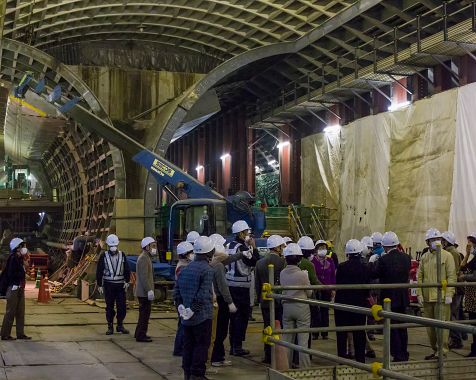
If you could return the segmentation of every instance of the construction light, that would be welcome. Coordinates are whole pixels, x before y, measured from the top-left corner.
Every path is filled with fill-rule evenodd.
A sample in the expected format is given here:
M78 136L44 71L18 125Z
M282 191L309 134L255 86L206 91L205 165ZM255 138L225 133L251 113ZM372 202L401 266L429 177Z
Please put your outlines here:
M279 143L277 146L278 149L282 149L282 148L290 145L290 142L289 141L286 141Z
M198 165L196 168L196 170L197 172L203 169L204 169L203 165Z
M388 111L392 112L406 107L410 105L412 103L408 101L404 101L406 102L398 103L393 103L388 107Z
M323 131L325 132L323 133L331 134L339 132L340 128L340 125L338 124L336 125L334 125L326 126Z
M222 160L224 160L231 157L232 156L228 153L224 154L219 158Z

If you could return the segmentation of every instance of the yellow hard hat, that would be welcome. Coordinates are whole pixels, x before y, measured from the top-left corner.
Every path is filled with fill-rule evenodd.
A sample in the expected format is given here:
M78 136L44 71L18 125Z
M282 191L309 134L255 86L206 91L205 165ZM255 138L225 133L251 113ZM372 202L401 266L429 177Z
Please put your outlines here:
M332 240L328 240L327 242L326 240L326 243L328 247L329 248L333 248L334 246L333 242Z
M262 235L263 238L266 238L270 236L269 232L268 231L264 231Z

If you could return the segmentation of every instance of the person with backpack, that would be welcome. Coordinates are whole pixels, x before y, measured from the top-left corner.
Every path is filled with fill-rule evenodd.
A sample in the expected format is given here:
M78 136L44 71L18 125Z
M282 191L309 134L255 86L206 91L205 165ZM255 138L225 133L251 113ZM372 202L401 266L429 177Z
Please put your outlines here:
M11 340L20 339L27 340L32 339L24 333L25 309L25 275L24 258L28 253L25 242L19 238L13 238L9 244L11 253L8 258L4 271L2 273L0 281L1 285L1 293L6 295L7 303L1 330L1 340ZM16 321L16 338L11 336L11 332L14 320Z

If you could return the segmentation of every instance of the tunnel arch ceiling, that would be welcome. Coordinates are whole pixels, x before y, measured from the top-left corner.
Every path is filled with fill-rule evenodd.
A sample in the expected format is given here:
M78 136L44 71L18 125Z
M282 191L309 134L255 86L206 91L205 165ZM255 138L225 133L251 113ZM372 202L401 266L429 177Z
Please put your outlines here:
M73 120L69 120L58 113L54 117L63 124L56 137L50 136L49 149L40 157L32 157L31 165L39 172L38 166L41 165L46 175L41 177L48 182L46 187L57 189L58 198L64 205L64 217L62 221L51 221L48 238L64 243L68 242L80 233L89 233L103 236L111 227L115 198L125 198L125 178L123 160L121 151ZM26 72L31 73L36 80L44 78L49 93L58 83L62 86L63 92L69 96L77 96L81 98L80 105L106 123L112 123L97 99L83 82L64 65L42 51L17 41L4 38L0 42L0 80L3 86L15 87ZM51 110L52 106L44 100L45 109ZM42 105L37 96L36 105Z

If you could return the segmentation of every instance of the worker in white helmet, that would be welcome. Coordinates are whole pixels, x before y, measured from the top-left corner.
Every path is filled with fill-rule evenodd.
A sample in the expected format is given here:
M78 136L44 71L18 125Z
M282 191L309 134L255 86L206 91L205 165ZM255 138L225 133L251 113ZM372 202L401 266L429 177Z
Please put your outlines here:
M411 257L399 249L400 242L398 237L394 232L390 231L383 234L382 245L386 253L378 261L377 270L376 274L381 284L391 284L396 283L408 284L411 266ZM394 362L405 362L409 360L409 354L407 350L408 342L407 328L391 329L391 353ZM391 300L391 311L404 314L409 304L409 296L408 289L381 289L381 300L388 298ZM392 324L402 323L392 319Z
M457 281L455 266L455 262L452 255L441 247L442 234L436 228L430 228L425 235L425 240L430 250L421 259L418 272L418 283L421 284L437 282L437 259L438 251L441 251L441 281L445 281L448 283L453 283ZM444 304L439 306L438 299L438 293L436 288L417 288L417 294L419 302L423 304L425 317L432 318L436 318L439 314L438 307L441 306L442 313L441 319L446 321L450 320L451 314L451 305L455 291L454 287L447 287L446 290L441 292L441 300ZM449 331L445 329L441 334L437 334L436 328L428 326L427 331L432 349L433 353L425 357L425 360L437 359L439 355L445 357L448 351L448 341ZM442 336L442 352L438 352L438 338Z
M279 285L280 274L286 265L285 259L283 257L283 251L286 246L284 239L279 235L271 235L267 240L267 247L269 251L266 255L257 262L255 270L255 282L256 292L261 309L263 318L263 323L265 328L271 325L270 314L270 302L262 299L262 292L263 284L269 283L269 265L274 265L274 284ZM275 320L279 320L282 326L282 315L283 311L281 302L275 302ZM270 364L271 362L271 347L265 343L264 348L264 356L263 363Z
M216 301L217 309L214 315L214 321L212 333L212 343L209 354L212 367L219 367L232 365L231 361L226 360L224 342L227 337L229 328L230 316L238 311L234 302L229 289L226 277L226 266L243 258L243 252L238 252L234 255L227 255L225 247L226 240L219 234L211 234L210 239L215 243L215 251L210 265L214 271L213 285Z
M252 273L255 266L260 257L256 245L254 238L250 235L250 228L246 221L240 220L232 224L232 232L235 236L234 240L228 245L227 252L230 255L234 255L241 251L245 257L228 265L228 270L226 276L231 295L237 308L237 312L232 314L230 318L230 354L236 356L244 356L249 354L249 351L243 348L242 344L245 339L250 313L251 315L250 296L250 291L253 284L253 277Z
M139 299L139 315L134 337L139 342L152 342L151 337L147 335L148 325L150 317L152 302L154 299L154 274L152 260L157 254L157 242L151 237L145 237L141 242L142 251L137 261L136 268L136 281L134 295Z
M286 246L283 252L287 265L281 272L280 277L280 284L283 286L311 286L307 272L302 270L298 266L303 257L301 248L295 243L291 243ZM310 308L308 304L283 300L283 329L305 328L309 328L311 323L311 315ZM282 339L294 344L297 335L297 344L303 347L308 347L309 337L309 333L300 333L296 334L285 334ZM282 295L298 298L302 298L306 299L312 296L312 290L284 290ZM299 367L304 368L309 367L311 363L308 353L299 352ZM288 358L290 368L293 362L293 350L289 350Z
M195 259L182 270L175 285L174 294L174 300L181 318L184 330L184 338L182 364L185 379L205 379L206 363L208 359L208 351L211 341L211 335L213 315L213 270L210 265L216 246L208 236L201 236L195 241L194 246Z
M363 247L359 240L351 239L346 244L345 249L345 253L348 259L344 262L339 264L336 273L336 284L368 284L370 281L370 273L362 258ZM368 290L356 289L343 290L337 289L335 299L335 303L345 304L363 307L367 307L369 293ZM364 325L366 319L364 315L343 311L335 309L335 326L347 326ZM355 359L356 361L365 363L365 358L366 338L364 330L352 331ZM337 332L337 346L338 356L343 357L347 357L347 332Z
M192 262L195 256L192 243L188 241L185 241L178 244L177 247L178 262L175 271L175 280L177 281L182 270ZM184 331L183 326L181 322L181 318L179 317L174 345L173 354L175 356L182 356L183 350L183 339ZM190 238L194 243L197 239L194 236L190 236Z
M187 234L186 241L192 244L193 245L196 240L200 237L199 233L195 231L191 231Z
M455 269L458 275L464 256L458 251L456 242L456 238L454 234L450 231L446 231L442 233L442 245L443 249L452 254L455 264ZM464 293L464 287L456 287L455 292L451 306L451 320L455 321L459 320L460 310ZM448 345L449 349L459 349L463 348L463 344L462 335L460 331L450 330L449 339L449 343Z
M129 334L129 331L124 327L123 322L126 316L126 292L129 286L130 278L130 268L125 253L118 249L119 239L116 234L110 234L106 239L108 250L102 253L97 263L96 280L98 287L99 294L104 294L106 305L106 318L108 326L106 335L110 335L114 334L113 325L115 315L117 319L116 331L123 334ZM117 309L117 316L115 309Z
M12 340L19 339L27 340L32 339L24 333L25 307L25 275L24 258L28 255L28 250L24 241L19 238L13 238L10 243L10 254L0 277L0 293L6 296L7 302L1 330L1 340ZM16 338L12 337L11 332L14 320L16 323Z

